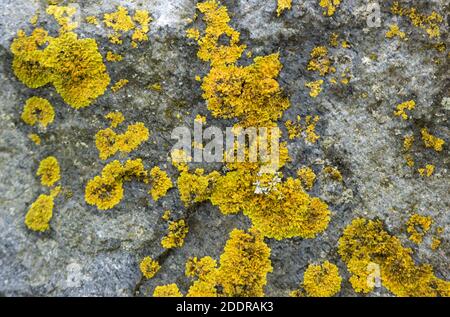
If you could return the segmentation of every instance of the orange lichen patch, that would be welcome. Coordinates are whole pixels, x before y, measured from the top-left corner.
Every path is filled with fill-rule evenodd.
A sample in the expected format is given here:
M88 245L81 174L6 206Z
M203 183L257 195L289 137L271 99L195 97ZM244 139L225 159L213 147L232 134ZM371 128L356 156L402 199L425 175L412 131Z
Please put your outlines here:
M168 233L165 237L162 238L161 243L162 246L167 249L174 248L178 248L183 246L185 238L189 230L185 220L181 219L177 221L173 221L169 222L169 226Z
M57 159L53 156L49 156L41 161L39 167L37 171L37 176L41 176L41 184L49 187L53 186L56 182L60 180L60 168Z
M103 210L111 209L119 203L123 198L123 182L135 179L145 182L147 178L147 173L145 170L141 159L135 159L133 160L129 160L123 165L117 160L111 162L104 167L100 176L96 176L87 183L85 190L85 200L88 204L97 206L98 209Z
M414 100L411 100L397 105L396 110L394 113L395 116L398 116L402 118L403 120L407 120L409 118L405 111L406 110L413 111L411 110L415 109L416 104Z
M153 293L153 297L181 297L183 296L179 290L177 285L174 283L172 284L170 284L156 287Z
M41 194L34 203L33 202L28 211L25 218L25 225L31 230L41 232L45 231L49 229L49 223L53 215L54 201L55 197L59 194L61 188L58 186L51 191L50 195Z
M342 175L338 169L334 167L330 166L326 166L323 170L324 173L330 176L333 180L341 182L343 181L343 179Z
M383 223L378 220L368 220L363 218L359 218L354 220L345 230L339 241L339 253L346 264L348 269L351 274L350 281L355 291L366 293L372 291L375 285L371 279L372 272L368 269L372 266L378 266L380 270L381 282L386 288L396 296L405 297L410 296L414 297L429 296L450 296L450 282L437 278L434 274L431 265L416 265L411 255L412 250L403 246L398 238L389 234L383 227Z
M335 73L336 71L335 67L331 65L333 65L333 61L329 58L328 53L328 49L324 46L320 46L313 49L310 54L311 59L308 62L307 69L311 71L316 71L322 76L324 76L331 73Z
M129 83L129 80L125 79L121 79L115 83L111 88L111 91L115 93L116 92L123 88L123 87Z
M405 136L404 139L403 143L403 147L405 151L409 151L411 149L414 142L414 136L412 135L408 135L410 136Z
M41 140L40 136L34 133L32 133L28 135L29 139L37 145L41 145Z
M292 0L277 0L277 16L280 16L282 12L286 10L290 10L292 5Z
M430 134L427 128L423 128L421 131L422 137L425 147L429 148L433 148L436 152L441 152L443 148L443 145L445 145L445 141L444 140Z
M316 179L316 175L312 169L313 168L307 167L303 167L297 171L297 174L302 183L307 190L310 190L313 186Z
M186 276L196 279L189 289L187 297L212 297L216 296L233 297L257 297L264 296L264 287L267 282L266 277L268 273L272 272L272 268L270 258L270 249L264 242L263 237L254 229L250 229L248 233L242 230L234 229L231 233L220 259L220 266L217 268L217 262L209 256L200 259L194 258L189 259L186 264Z
M424 167L426 168L419 168L418 171L420 175L420 176L425 177L431 177L433 174L435 170L435 166L431 164L428 164Z
M95 139L96 146L99 151L99 157L104 160L114 155L118 152L127 153L131 152L137 148L144 142L148 140L149 136L149 132L142 122L139 122L134 124L128 125L127 129L123 134L117 134L113 129L109 128L101 130L96 134Z
M104 116L105 118L111 121L111 125L110 123L111 128L117 128L125 119L124 115L121 112L117 111L113 111L115 112L110 112Z
M95 25L99 25L99 23L96 17L94 16L87 16L85 20L87 23Z
M77 10L76 11L76 7L66 6L49 5L46 10L46 13L53 16L56 20L60 26L60 32L66 32L71 31L79 26L77 22L72 22L72 18L75 14Z
M38 97L30 97L26 102L23 111L21 115L21 119L27 124L33 126L37 124L43 127L45 127L53 122L55 116L55 112L53 107L48 100Z
M62 32L59 37L50 37L44 29L36 28L28 38L24 31L19 31L11 46L11 50L14 56L13 63L13 70L16 76L26 85L31 88L38 88L48 83L52 83L65 102L76 109L87 106L98 97L103 94L110 80L95 40L91 39L79 39L74 32Z
M149 279L153 278L158 271L159 271L160 267L159 263L148 256L147 256L143 258L139 265L142 274L145 278Z
M415 27L419 27L427 32L430 38L440 37L440 25L444 20L441 15L434 11L429 15L417 12L417 8L405 8L400 5L398 1L395 1L391 8L391 12L396 15L408 17L410 21Z
M119 54L116 54L110 51L108 51L106 55L106 60L110 62L119 62L123 60L123 56Z
M395 37L397 36L401 39L405 39L406 35L404 32L400 31L400 30L397 24L393 24L391 25L390 26L390 30L387 32L385 36L390 39Z
M150 171L150 175L152 188L151 187L150 193L154 201L156 201L160 198L166 195L167 191L174 186L173 185L173 184L167 173L156 166Z
M211 66L209 74L203 78L202 88L204 92L203 97L207 102L208 108L215 117L228 118L239 118L241 126L271 126L272 122L280 118L283 111L290 106L288 99L283 97L279 84L275 79L279 74L282 66L279 60L279 53L261 57L256 57L251 65L244 67L236 65L245 49L245 45L239 45L240 34L227 24L230 20L226 7L222 6L215 0L209 0L197 5L200 12L204 14L203 19L207 26L203 35L198 41L199 47L198 56L201 60L210 62ZM229 43L221 46L219 39L223 36L229 38Z
M430 230L432 223L433 222L431 217L427 216L422 216L417 214L413 214L409 219L407 223L407 232L410 234L409 239L416 244L418 244L422 243L425 234Z
M304 276L303 284L300 289L294 291L289 294L293 297L297 297L303 293L302 289L306 292L306 296L313 297L331 297L335 295L340 291L341 287L342 279L340 275L337 266L327 261L323 263L318 265L314 265L310 264L305 271Z
M322 90L322 86L324 82L323 80L316 80L318 81L309 82L305 83L305 87L310 88L310 93L309 93L311 97L315 98L319 95Z
M326 10L323 11L323 15L330 16L334 15L335 12L337 8L340 4L341 0L320 0L319 5Z

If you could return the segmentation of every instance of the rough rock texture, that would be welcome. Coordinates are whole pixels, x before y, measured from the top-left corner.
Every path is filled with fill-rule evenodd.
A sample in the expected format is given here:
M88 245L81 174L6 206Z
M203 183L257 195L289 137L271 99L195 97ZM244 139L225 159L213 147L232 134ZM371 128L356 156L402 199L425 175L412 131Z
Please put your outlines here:
M82 23L76 31L81 36L97 39L102 54L111 49L126 56L123 62L106 64L113 83L124 77L130 81L125 88L114 94L109 90L88 108L76 111L64 103L52 86L31 90L16 79L11 68L12 56L9 47L18 29L32 30L29 20L40 7L41 15L38 24L55 33L57 25L45 12L46 1L0 0L0 119L0 295L81 296L86 295L130 296L151 294L156 285L177 283L184 294L190 282L184 275L184 264L189 257L210 255L217 260L232 228L248 228L252 223L242 214L225 216L207 202L186 211L175 188L156 204L151 200L146 187L134 182L125 184L125 198L113 210L102 212L84 202L84 189L87 181L99 173L105 163L100 160L94 142L94 133L108 125L102 116L113 110L122 111L128 122L143 121L152 133L150 139L129 156L142 158L147 167L158 165L168 170L173 180L176 171L168 161L168 154L175 141L170 139L172 128L186 124L191 126L197 113L208 115L208 124L225 127L227 122L212 118L201 96L200 84L194 77L208 73L208 66L196 59L197 46L185 36L188 20L194 15L196 0L78 1L80 20L89 15L99 16L121 4L131 9L142 8L149 10L154 20L151 24L150 40L137 49L109 44L105 27ZM366 0L344 0L333 17L324 17L316 0L293 0L293 8L276 17L276 0L224 0L231 14L233 27L240 31L242 42L248 45L256 56L279 52L283 66L279 81L293 104L280 122L308 114L321 115L317 130L322 139L313 146L300 139L289 141L290 156L294 159L284 170L285 175L294 175L299 167L311 164L318 172L325 163L336 166L344 177L342 184L321 176L311 194L326 200L332 211L332 219L327 230L316 239L265 240L271 248L273 273L268 274L267 296L287 296L301 281L307 264L327 260L337 264L344 279L340 296L356 296L348 281L348 273L337 252L337 242L345 226L356 216L383 219L389 231L414 250L414 259L433 266L438 277L450 280L449 155L449 92L448 53L428 48L429 39L424 31L413 27L406 18L397 18L388 11L392 1L381 1L381 27L367 27ZM49 155L56 155L61 165L63 194L57 198L50 231L39 235L24 226L24 218L29 206L44 190L35 174L40 160ZM332 85L326 80L323 91L315 100L310 97L305 82L319 79L305 68L313 47L328 44L332 32L338 33L351 44L351 48L332 48L329 53L334 58L338 77L347 66L351 74L351 83ZM20 115L25 99L35 95L48 98L55 107L55 122L40 133L43 145L35 146L26 135L37 131L21 121ZM443 227L442 244L436 251L430 249L431 231L419 247L407 239L405 222L414 212L432 216L435 226ZM415 171L406 166L402 150L402 137L413 132L417 137L424 126L447 142L441 154L417 146ZM161 215L167 209L173 210L175 217L188 219L190 229L183 248L166 251L159 244L167 229ZM434 10L444 15L441 39L448 40L448 0L403 1L426 12ZM159 259L162 267L159 273L149 281L142 281L138 263L146 254ZM405 122L393 116L395 105L414 98L417 106L411 121ZM384 37L390 23L397 23L410 40L404 41ZM436 165L436 174L429 178L420 177L416 170L428 163ZM370 295L391 296L385 288L379 288ZM161 82L161 92L148 89L147 85ZM210 170L215 166L205 165Z

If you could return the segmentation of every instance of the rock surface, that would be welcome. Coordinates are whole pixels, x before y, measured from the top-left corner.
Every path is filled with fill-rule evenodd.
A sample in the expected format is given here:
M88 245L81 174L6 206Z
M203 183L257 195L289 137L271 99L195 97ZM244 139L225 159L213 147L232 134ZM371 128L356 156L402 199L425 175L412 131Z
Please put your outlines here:
M208 66L196 58L197 45L184 34L195 11L196 0L93 1L76 3L82 23L75 32L81 37L96 38L103 56L110 49L125 56L123 62L106 64L113 83L124 77L130 81L126 87L114 94L109 90L88 108L75 110L65 104L53 87L29 89L16 78L11 69L12 55L9 48L18 29L31 30L30 18L40 9L39 25L55 33L58 25L45 13L46 1L0 0L0 86L0 295L77 296L122 296L151 295L156 285L176 283L184 294L190 283L184 275L185 261L192 256L211 256L218 259L232 228L247 228L252 224L243 214L224 216L208 202L189 210L184 208L176 188L156 203L151 200L145 186L133 182L125 184L125 198L112 210L104 212L86 204L84 194L85 183L100 172L105 163L100 160L94 141L95 132L108 125L102 116L113 110L122 111L128 122L143 121L151 132L150 140L131 153L130 157L141 157L148 168L157 164L168 171L174 181L176 172L168 160L169 151L175 141L170 138L172 128L183 125L191 126L197 113L208 116L208 124L226 127L226 122L212 118L201 95L200 83L194 77L208 73ZM293 0L293 8L276 17L276 0L226 0L233 26L241 33L241 41L250 48L255 56L279 52L283 68L279 81L292 104L280 122L309 114L321 116L316 131L322 137L314 146L299 138L288 142L292 161L285 169L285 175L293 175L303 165L312 166L318 172L323 165L333 165L341 171L344 180L342 184L321 176L311 193L329 203L333 215L328 229L315 239L265 240L271 249L273 272L268 274L267 296L286 296L300 284L306 265L327 260L337 264L344 279L340 296L356 296L348 280L348 273L337 252L337 242L347 224L355 217L379 218L384 221L390 233L399 237L404 245L413 248L416 262L431 264L439 277L450 281L449 154L449 94L448 51L442 52L428 48L430 40L424 31L413 27L406 18L399 18L388 12L392 1L381 1L381 26L367 27L367 0L344 0L333 17L324 17L316 0ZM109 44L105 27L84 23L84 17L113 11L118 4L134 9L148 9L153 18L148 40L137 49ZM56 155L61 165L63 193L57 200L50 231L40 234L28 230L23 221L29 206L44 190L35 174L40 160L49 155ZM339 75L348 67L351 78L349 85L325 83L323 92L315 99L311 98L305 83L319 78L305 68L313 47L327 44L333 31L349 42L351 48L330 48ZM35 130L19 119L25 99L35 95L49 99L56 110L55 122L40 134L43 144L37 147L26 136ZM424 126L447 142L441 154L417 145L415 170L408 168L403 157L403 136L414 133L417 137ZM430 248L433 229L419 247L408 240L406 221L414 213L432 216L433 228L444 227L441 246L435 251ZM159 244L167 229L161 215L166 210L172 210L175 217L188 219L189 233L182 248L165 251ZM434 10L444 15L440 38L448 39L448 1L404 1L428 13ZM160 259L162 269L152 280L142 281L138 263L147 254ZM393 115L396 104L413 98L417 104L412 120L403 121ZM392 23L397 23L407 36L408 41L384 37ZM434 163L437 172L430 178L419 177L417 167ZM370 296L391 295L385 288L378 288ZM147 89L152 83L161 83L162 91Z

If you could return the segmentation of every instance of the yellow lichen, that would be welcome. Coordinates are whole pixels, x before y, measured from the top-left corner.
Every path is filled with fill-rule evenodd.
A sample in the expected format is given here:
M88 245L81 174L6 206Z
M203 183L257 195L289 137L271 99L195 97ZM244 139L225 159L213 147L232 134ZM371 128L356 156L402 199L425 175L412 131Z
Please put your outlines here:
M169 221L171 218L171 212L170 210L166 210L162 216L161 218L165 221Z
M95 25L99 25L99 23L96 17L94 16L87 16L85 20L86 20L87 23Z
M182 171L177 181L178 189L180 193L180 197L184 204L187 206L207 200L210 196L212 192L214 183L221 175L217 172L213 172L204 176L204 169L196 169L193 174L188 171Z
M145 182L147 178L147 173L145 170L141 159L135 159L133 160L128 160L123 165L117 160L111 162L104 167L100 176L96 176L87 183L85 190L85 199L88 204L95 205L98 209L103 210L111 209L119 203L123 197L123 182L135 179Z
M403 143L403 147L405 151L409 151L411 149L414 142L414 136L412 135L408 135L410 136L405 136L404 139Z
M442 243L440 239L435 237L433 237L432 240L431 249L433 250L437 250L441 244Z
M415 297L428 296L450 296L450 283L435 277L431 265L416 265L411 255L412 250L403 246L398 238L389 234L383 227L383 223L378 220L369 220L362 218L354 219L345 230L339 241L339 253L346 264L351 276L349 280L356 292L368 293L373 290L375 284L374 280L381 277L380 282L394 295L402 297L411 296ZM376 271L370 269L378 266L380 275L376 276Z
M139 267L142 274L145 278L149 279L153 278L158 271L159 271L160 267L159 263L148 256L147 256L143 258L143 259L140 263Z
M433 174L435 170L435 166L431 164L428 164L424 167L426 168L419 168L418 171L420 175L420 176L425 177L431 177Z
M406 110L410 110L411 112L414 108L415 109L416 104L414 100L411 100L397 105L396 110L394 113L395 116L399 116L400 117L404 120L406 120L409 118L405 111Z
M310 264L307 268L304 274L304 278L302 287L305 291L307 296L312 297L331 297L335 295L340 291L342 279L340 275L337 266L327 261L323 263L318 265L314 265ZM290 296L295 296L295 294L302 293L300 290L292 292Z
M309 93L311 97L315 98L319 95L322 90L322 86L324 82L323 80L318 80L316 81L304 83L306 87L310 88L310 93Z
M312 116L308 115L307 117L306 115L306 130L305 128L306 138L304 139L310 143L316 143L320 137L316 134L315 129L316 125L319 120L319 116L315 116L314 119Z
M160 83L155 83L148 86L148 87L153 90L155 91L159 91L158 92L162 90L162 87Z
M60 187L58 186L51 191L50 195L46 195L42 194L33 202L28 211L25 218L25 225L31 230L41 232L45 231L49 229L49 223L53 215L54 201L55 197L60 193Z
M41 184L49 187L53 186L56 182L60 180L60 169L59 164L57 160L54 156L49 156L41 161L39 167L37 171L37 176L41 176Z
M159 167L155 166L150 172L151 181L152 187L150 191L150 193L154 201L156 201L160 198L166 195L167 191L174 186L171 180L165 171L162 171Z
M302 183L308 191L309 190L313 187L313 186L316 179L316 175L312 169L313 168L307 167L303 167L297 171L297 174Z
M184 242L184 240L189 230L189 229L186 223L183 219L181 219L177 221L173 221L169 223L169 230L168 234L164 237L162 238L161 243L162 246L167 249L174 248L178 248L183 246Z
M335 12L337 8L340 4L341 0L320 0L319 5L326 10L323 11L323 15L330 16L334 15Z
M264 287L267 282L266 277L268 273L272 272L272 268L270 258L270 249L264 242L262 235L255 229L250 229L248 233L234 228L220 258L220 266L217 268L217 262L210 257L196 258L190 258L186 264L186 276L197 279L193 283L189 289L187 297L213 297L217 296L232 297L259 297L264 296Z
M186 36L191 39L198 41L200 37L200 31L198 29L194 28L190 28L186 30Z
M204 34L198 41L199 47L198 56L201 60L210 62L211 66L210 73L203 78L202 88L204 92L203 97L207 102L208 109L212 112L213 116L223 118L238 118L241 126L259 126L272 125L272 122L281 117L283 111L290 106L289 100L283 96L279 84L276 80L282 67L278 53L266 56L256 57L250 65L244 67L237 64L245 49L245 45L239 45L240 34L227 24L230 19L226 7L222 6L215 0L209 0L197 5L200 12L204 14L203 19L207 26ZM229 44L221 45L219 39L223 36L229 38Z
M45 128L48 125L53 122L55 116L55 112L53 107L48 100L38 97L30 97L26 102L23 110L21 115L21 119L27 124L33 126L37 124Z
M417 244L418 244L422 243L424 236L429 230L431 228L432 222L432 218L428 216L424 216L417 214L413 214L409 219L407 223L407 232L410 234L409 239L413 242Z
M277 0L277 16L280 16L282 12L286 10L290 10L292 5L292 0Z
M385 36L390 39L396 36L397 36L401 39L405 39L406 35L404 32L400 31L400 30L397 24L392 24L391 26L390 24L390 29L386 34Z
M76 22L72 22L72 18L76 12L76 7L69 6L65 6L49 5L46 10L47 14L52 15L56 20L61 27L60 32L67 32L72 30L78 27L78 23Z
M335 73L336 71L332 61L328 55L328 49L324 46L320 46L313 49L310 54L311 58L308 62L307 69L311 71L317 71L322 77L330 73Z
M144 10L136 10L133 19L138 25L139 26L135 26L135 29L132 35L132 37L133 43L140 42L148 41L148 37L147 33L150 31L149 25L152 20L150 16L148 11Z
M32 133L28 135L29 139L37 145L41 145L41 140L40 136L34 133Z
M117 36L119 39L121 33L127 32L133 29L134 25L133 21L126 8L121 6L117 6L117 11L110 13L105 13L103 22L104 22L106 26L111 28L115 31L114 36Z
M343 178L341 173L337 168L330 166L326 166L323 170L324 173L327 174L334 180L341 182L343 181Z
M336 33L332 33L329 40L329 43L331 47L338 47L339 43L338 41L339 37L340 36Z
M181 297L183 296L179 290L177 285L174 283L172 284L170 284L156 287L153 293L153 297Z
M116 54L110 51L108 51L106 55L106 60L110 62L119 62L123 60L123 56L119 54Z
M142 122L139 122L134 124L128 125L127 130L121 134L117 134L112 128L108 128L98 131L95 137L95 143L99 153L99 157L104 160L114 155L118 152L129 153L136 149L144 142L148 140L149 136L149 132ZM120 119L120 115L115 115L115 118L107 118L109 119L114 120Z
M427 128L423 128L421 131L422 139L426 148L432 148L437 152L441 152L445 143L446 142L442 139L430 134Z
M302 127L301 126L298 122L293 122L292 120L288 120L285 122L285 126L287 130L288 134L288 138L292 140L297 138L301 136L302 131Z
M104 116L105 118L111 121L111 125L110 123L111 128L117 128L125 119L124 115L121 112L117 111L113 111L115 112L110 112Z
M440 24L445 20L441 15L434 11L429 15L417 12L417 8L405 8L400 5L398 1L395 1L391 8L391 12L396 15L409 17L410 21L415 27L419 27L427 32L430 38L440 37Z
M116 92L123 88L123 87L129 83L129 80L127 79L121 79L115 83L111 88L111 91L115 93Z
M97 44L94 39L79 39L74 32L65 32L56 37L50 37L44 29L36 28L30 36L26 36L25 32L19 31L11 46L11 50L14 56L13 63L13 70L16 76L26 85L31 88L37 88L52 83L65 102L75 108L81 108L87 106L98 97L103 94L110 81L101 55L98 50Z

